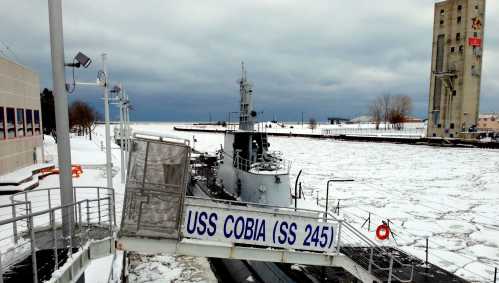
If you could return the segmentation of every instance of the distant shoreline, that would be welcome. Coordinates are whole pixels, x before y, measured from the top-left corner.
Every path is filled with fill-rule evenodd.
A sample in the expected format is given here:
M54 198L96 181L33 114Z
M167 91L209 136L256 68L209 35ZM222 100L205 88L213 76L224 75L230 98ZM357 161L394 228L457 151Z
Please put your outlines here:
M352 135L343 135L333 136L318 134L286 133L267 132L268 136L289 137L314 138L317 139L329 139L347 141L367 142L390 143L398 144L419 145L442 147L469 148L499 149L499 142L484 142L453 139L427 138L408 138L396 137L398 138L388 137L358 136ZM176 131L193 132L216 133L224 133L228 130L212 129L188 128L179 126L175 126L172 128Z

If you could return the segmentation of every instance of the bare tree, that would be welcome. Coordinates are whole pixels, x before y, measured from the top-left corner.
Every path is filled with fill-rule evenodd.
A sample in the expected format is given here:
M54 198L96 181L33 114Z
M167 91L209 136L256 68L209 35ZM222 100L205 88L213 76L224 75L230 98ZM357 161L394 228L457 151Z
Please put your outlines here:
M70 129L74 130L78 135L82 135L89 134L90 141L92 138L92 132L95 127L95 123L98 118L98 114L91 106L84 102L80 101L75 101L70 105L69 110L69 121Z
M391 102L392 98L391 95L387 94L381 96L380 100L383 116L383 121L385 125L385 129L389 128L388 127L388 123L390 119L391 109Z
M377 130L379 130L380 124L383 118L384 113L383 110L383 101L382 97L378 97L370 103L369 108L369 113L372 118L373 122L375 123L376 129Z
M403 129L403 123L406 122L409 115L412 110L412 100L409 96L405 95L399 96L393 96L390 109L390 123L392 123L396 129Z
M317 127L317 122L315 118L310 118L309 121L309 128L312 129L313 132Z

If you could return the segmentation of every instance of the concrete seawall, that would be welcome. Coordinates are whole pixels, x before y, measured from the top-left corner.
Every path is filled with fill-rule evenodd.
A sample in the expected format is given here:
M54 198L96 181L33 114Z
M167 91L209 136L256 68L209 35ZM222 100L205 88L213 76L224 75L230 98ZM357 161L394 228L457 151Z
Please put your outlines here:
M448 147L471 148L480 148L499 149L499 142L483 142L471 140L448 139L432 138L415 138L393 137L379 137L371 136L349 135L339 135L335 136L318 134L285 133L268 132L266 134L270 136L291 137L316 138L317 139L330 139L347 141L368 142L396 143L400 144L423 145L429 146ZM206 129L181 127L175 126L174 130L179 131L213 133L225 133L227 130L213 129Z

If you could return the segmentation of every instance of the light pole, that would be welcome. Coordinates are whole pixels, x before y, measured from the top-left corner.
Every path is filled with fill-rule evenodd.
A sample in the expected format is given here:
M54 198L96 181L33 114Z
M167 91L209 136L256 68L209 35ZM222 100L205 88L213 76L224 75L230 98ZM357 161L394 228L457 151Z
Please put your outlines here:
M124 117L125 121L125 130L126 136L125 134L126 142L126 149L125 160L125 164L127 167L127 171L128 169L128 164L130 149L130 143L131 135L130 122L129 111L131 106L129 101L128 96L125 89L124 93L125 101L125 113Z
M64 48L63 41L63 32L62 9L61 0L48 0L49 22L51 49L51 56L53 80L54 98L56 122L57 144L58 154L60 190L61 206L68 205L74 203L73 194L73 188L71 166L71 156L69 131L68 105L65 78ZM73 209L70 206L63 208L62 212L63 233L64 237L70 237L72 233L72 227L74 219Z
M120 84L120 89L119 98L120 118L120 143L121 163L121 182L125 184L125 156L124 149L125 145L124 136L124 104L123 89L121 83Z
M124 93L123 87L121 83L117 84L119 85L113 87L110 91L114 96L111 99L116 106L117 104L120 112L119 138L120 142L121 169L121 182L125 184L125 158L124 149L125 145L124 136L124 109L125 101L123 93ZM114 134L116 135L116 130Z
M106 153L106 166L107 188L113 188L112 173L112 166L111 151L110 128L109 106L108 85L109 80L107 71L106 60L107 55L103 52L102 57L103 70L105 79L104 84L104 101L105 123L105 131Z

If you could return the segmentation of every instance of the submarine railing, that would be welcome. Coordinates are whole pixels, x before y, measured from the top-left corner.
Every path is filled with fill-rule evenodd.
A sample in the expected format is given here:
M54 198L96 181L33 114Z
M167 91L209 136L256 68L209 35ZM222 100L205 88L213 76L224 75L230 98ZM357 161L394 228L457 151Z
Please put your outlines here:
M259 173L260 172L277 171L282 170L286 173L289 173L291 168L292 162L286 159L273 156L271 157L270 161L266 160L262 157L257 158L254 162L243 158L238 155L237 154L234 160L231 156L227 155L229 154L223 153L231 159L233 159L233 164L235 168L245 171L249 172L249 171L253 170Z

